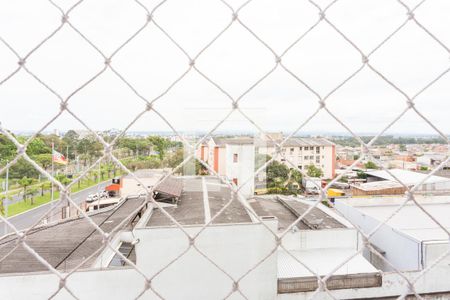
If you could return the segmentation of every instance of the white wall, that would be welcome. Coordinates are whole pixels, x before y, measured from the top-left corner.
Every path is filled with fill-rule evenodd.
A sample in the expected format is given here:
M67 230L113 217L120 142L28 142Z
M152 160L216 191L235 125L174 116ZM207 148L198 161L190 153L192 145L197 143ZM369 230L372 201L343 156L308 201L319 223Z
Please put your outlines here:
M196 240L196 246L235 279L239 278L270 253L276 244L272 234L261 224L244 224L242 225L224 225L207 227ZM154 280L155 288L169 299L221 299L230 291L233 281L220 271L210 262L195 250L192 248ZM186 236L179 228L144 228L135 230L135 236L141 240L136 246L137 264L150 277L186 250L190 244ZM276 298L277 280L277 265L276 254L273 254L240 282L240 288L248 299L272 299ZM198 231L198 227L186 227L187 231L192 234Z
M336 229L312 230L305 230L294 232L288 232L283 239L283 244L287 250L298 250L332 248L345 248L358 249L358 234L356 230L351 228L338 228Z
M394 266L398 269L404 271L409 271L418 270L422 267L420 263L421 249L420 243L410 237L399 232L387 225L382 225L374 235L370 238L370 242L385 252L385 258ZM337 199L335 203L335 207L346 219L360 228L366 234L370 233L380 222L373 218L364 214L356 208L349 205ZM384 271L392 271L392 268L387 264L375 266L380 268Z
M238 185L241 189L240 188L240 192L243 196L248 197L253 196L254 192L254 182L255 160L255 149L254 145L226 145L226 175L231 181L234 177L238 179ZM238 153L238 161L235 163L233 160L233 155Z
M445 266L450 267L450 254L443 258L441 256L449 250L449 242L441 241L427 241L422 243L423 253L423 267L426 268L434 265L436 261L440 259L441 260L436 264L440 266ZM450 285L449 288L450 290Z

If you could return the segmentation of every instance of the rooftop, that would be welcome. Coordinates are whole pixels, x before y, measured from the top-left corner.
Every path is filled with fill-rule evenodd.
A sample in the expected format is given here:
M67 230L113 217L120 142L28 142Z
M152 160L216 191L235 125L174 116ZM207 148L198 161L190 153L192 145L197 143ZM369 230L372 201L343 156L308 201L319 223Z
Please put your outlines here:
M227 144L231 144L240 145L247 144L251 145L254 144L254 138L250 137L232 137L228 138L224 137L213 137L213 140L215 144L219 146L223 146Z
M404 186L399 183L400 182L389 180L385 180L381 181L377 181L359 184L360 185L352 185L353 188L356 188L365 191L376 191L385 189L396 188L401 188Z
M28 233L26 239L26 243L32 248L53 267L59 270L70 270L83 262L82 268L90 268L101 251L85 262L83 261L103 246L101 234L94 228L90 222L83 217L79 218L71 219L51 225L37 227ZM20 244L16 249L17 236L7 236L0 240L0 257L8 256L0 262L0 273L17 273L43 271L48 271L47 267L41 263ZM104 232L109 233L124 220L143 203L144 199L132 199L123 201L113 208L109 208L89 216ZM133 216L118 230L131 226L131 221L135 217Z
M315 146L330 146L335 145L335 144L328 140L324 138L317 138L295 137L291 137L282 145L285 147L294 147ZM270 146L271 145L275 145L273 141L269 139L263 141L265 143ZM276 142L281 142L281 140L276 140Z
M303 213L309 209L312 203L303 202L291 199L270 197L263 198L263 196L250 200L250 204L258 216L275 216L278 220L278 230L283 231L299 218ZM341 223L332 216L319 208L316 207L311 210L301 221L296 224L297 228L303 230L315 230L335 228L345 228L346 226Z
M419 241L436 240L448 240L448 234L441 228L423 211L416 205L412 203L405 206L390 219L385 223L393 228L406 234ZM373 197L371 198L340 199L336 201L341 201L356 208L366 215L382 222L392 215L397 208L405 201L404 197ZM429 197L423 196L416 196L416 200L422 205L424 209L443 225L448 230L450 230L450 196L433 196Z
M231 204L219 215L213 220L212 224L237 223L243 223L252 222L251 218L244 207L239 201L236 194L230 190L228 186L220 182L220 180L214 177L205 176L203 177L181 177L180 181L182 188L178 203L174 205L164 205L163 209L173 217L178 222L183 225L201 225L207 223L212 218L232 199ZM155 208L147 223L148 227L165 226L170 226L175 224L159 209Z
M427 174L420 173L401 169L390 169L389 171L399 180L403 182L404 184L409 185L414 185L421 182L427 175ZM387 171L383 170L376 170L374 171L370 171L366 172L368 175L381 178L387 180L397 181L396 179L390 175ZM449 181L450 179L444 177L438 176L433 175L424 182L427 183L432 183Z

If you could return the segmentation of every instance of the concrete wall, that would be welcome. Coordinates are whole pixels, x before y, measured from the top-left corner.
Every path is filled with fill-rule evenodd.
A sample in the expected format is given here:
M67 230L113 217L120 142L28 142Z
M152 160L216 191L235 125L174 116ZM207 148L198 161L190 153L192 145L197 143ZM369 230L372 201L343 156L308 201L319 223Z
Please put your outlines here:
M442 259L438 263L438 265L443 266L450 266L450 255L447 255L445 258L441 259L441 256L449 250L449 242L441 241L427 241L422 243L423 253L423 268L427 268L434 264L437 260Z
M239 278L270 253L275 246L275 240L269 231L261 224L228 225L207 227L196 240L196 246L235 279ZM233 281L220 271L210 262L193 248L187 252L154 280L155 288L163 294L167 299L221 299L230 291ZM135 230L135 236L141 240L136 246L137 264L150 277L174 259L188 248L189 242L185 234L178 228L144 228ZM240 282L240 288L248 299L272 299L276 298L277 280L277 272L276 253L266 260ZM198 231L198 227L186 227L187 231L192 234Z
M385 251L384 257L396 268L402 271L407 271L418 270L422 267L420 263L421 249L420 243L410 237L399 232L387 225L382 225L374 235L370 239L371 243L383 251ZM348 220L360 228L366 234L370 233L380 222L373 218L364 214L356 208L349 205L337 199L335 203L336 209ZM384 271L392 271L393 269L387 263L383 263L379 265L374 266Z
M324 248L347 248L358 249L358 234L356 230L351 228L335 228L337 229L314 230L305 230L294 232L288 232L283 239L283 244L286 249L291 250L323 249Z

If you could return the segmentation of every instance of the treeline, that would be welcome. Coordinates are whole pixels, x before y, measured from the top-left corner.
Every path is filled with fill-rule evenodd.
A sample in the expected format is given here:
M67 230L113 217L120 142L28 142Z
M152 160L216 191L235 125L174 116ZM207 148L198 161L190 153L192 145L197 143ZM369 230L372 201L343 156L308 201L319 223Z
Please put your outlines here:
M102 156L104 147L96 138L93 134L89 134L81 136L75 130L69 130L62 137L54 134L38 134L28 145L26 152L32 159L44 169L49 170L52 164L52 144L54 144L54 149L67 157L69 161L69 172L73 173L78 170L89 166ZM183 160L182 144L178 142L173 142L166 138L158 136L134 137L124 136L117 139L113 147L113 154L132 169L156 166L172 166ZM39 172L32 166L25 159L21 158L10 168L9 172L10 178L38 178ZM0 167L15 158L17 154L16 146L4 135L0 134ZM100 134L106 142L111 143L117 136L110 134ZM29 136L14 136L21 143L25 143ZM65 166L54 164L55 171L67 170Z
M375 141L374 145L382 146L386 145L395 144L403 145L410 144L443 144L446 142L440 137L407 137L385 136L381 136ZM338 137L333 137L329 138L329 140L339 145L345 146L356 147L360 146L359 142L353 137L345 136L340 136ZM375 136L361 136L361 139L366 143L370 142Z

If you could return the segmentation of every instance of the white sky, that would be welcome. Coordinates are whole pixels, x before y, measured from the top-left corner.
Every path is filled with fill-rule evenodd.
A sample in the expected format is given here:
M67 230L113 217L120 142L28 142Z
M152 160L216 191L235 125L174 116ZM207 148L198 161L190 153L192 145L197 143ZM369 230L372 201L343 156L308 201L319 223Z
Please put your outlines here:
M413 95L450 66L450 54L416 25L411 22L370 57L370 63L409 95ZM196 66L236 99L275 65L274 55L239 24L235 23L197 59ZM151 100L162 92L188 68L188 59L154 24L150 24L114 57L111 65L147 99ZM284 65L324 97L362 64L360 54L326 23L322 22L282 58ZM366 66L361 72L327 100L327 107L356 132L367 133L380 131L405 108L405 98ZM104 67L103 58L68 25L28 58L27 67L60 95L66 97ZM292 131L316 110L317 98L283 69L279 67L241 100L240 108L265 130ZM192 69L170 92L155 103L155 107L180 131L209 130L231 109L231 100ZM231 10L218 0L169 0L154 12L154 19L193 57L226 26L231 18ZM146 105L110 69L70 99L69 107L94 130L125 127ZM70 22L108 56L144 24L146 19L146 12L132 0L86 0L70 13ZM306 0L254 0L239 12L239 18L279 54L318 20L318 10ZM339 0L327 12L327 17L367 54L406 19L406 10L395 0ZM16 131L34 131L42 126L59 110L59 100L22 69L18 74L0 86L0 120L6 128ZM0 0L0 36L23 56L60 25L61 14L47 0ZM417 108L445 133L449 133L450 91L450 73L416 99ZM416 18L445 44L450 46L449 22L450 0L428 0L415 11ZM408 112L388 133L431 134L436 133L413 112ZM322 111L301 132L346 132L326 112ZM131 127L130 131L165 131L171 129L152 112L147 114ZM0 42L0 81L17 68L17 58ZM255 130L254 126L235 111L232 116L217 130ZM65 113L47 129L81 129L83 125ZM54 1L66 9L76 1ZM151 10L158 1L141 1ZM237 8L244 1L232 0L230 4ZM325 6L331 1L317 0L318 4ZM421 1L405 1L411 7Z

